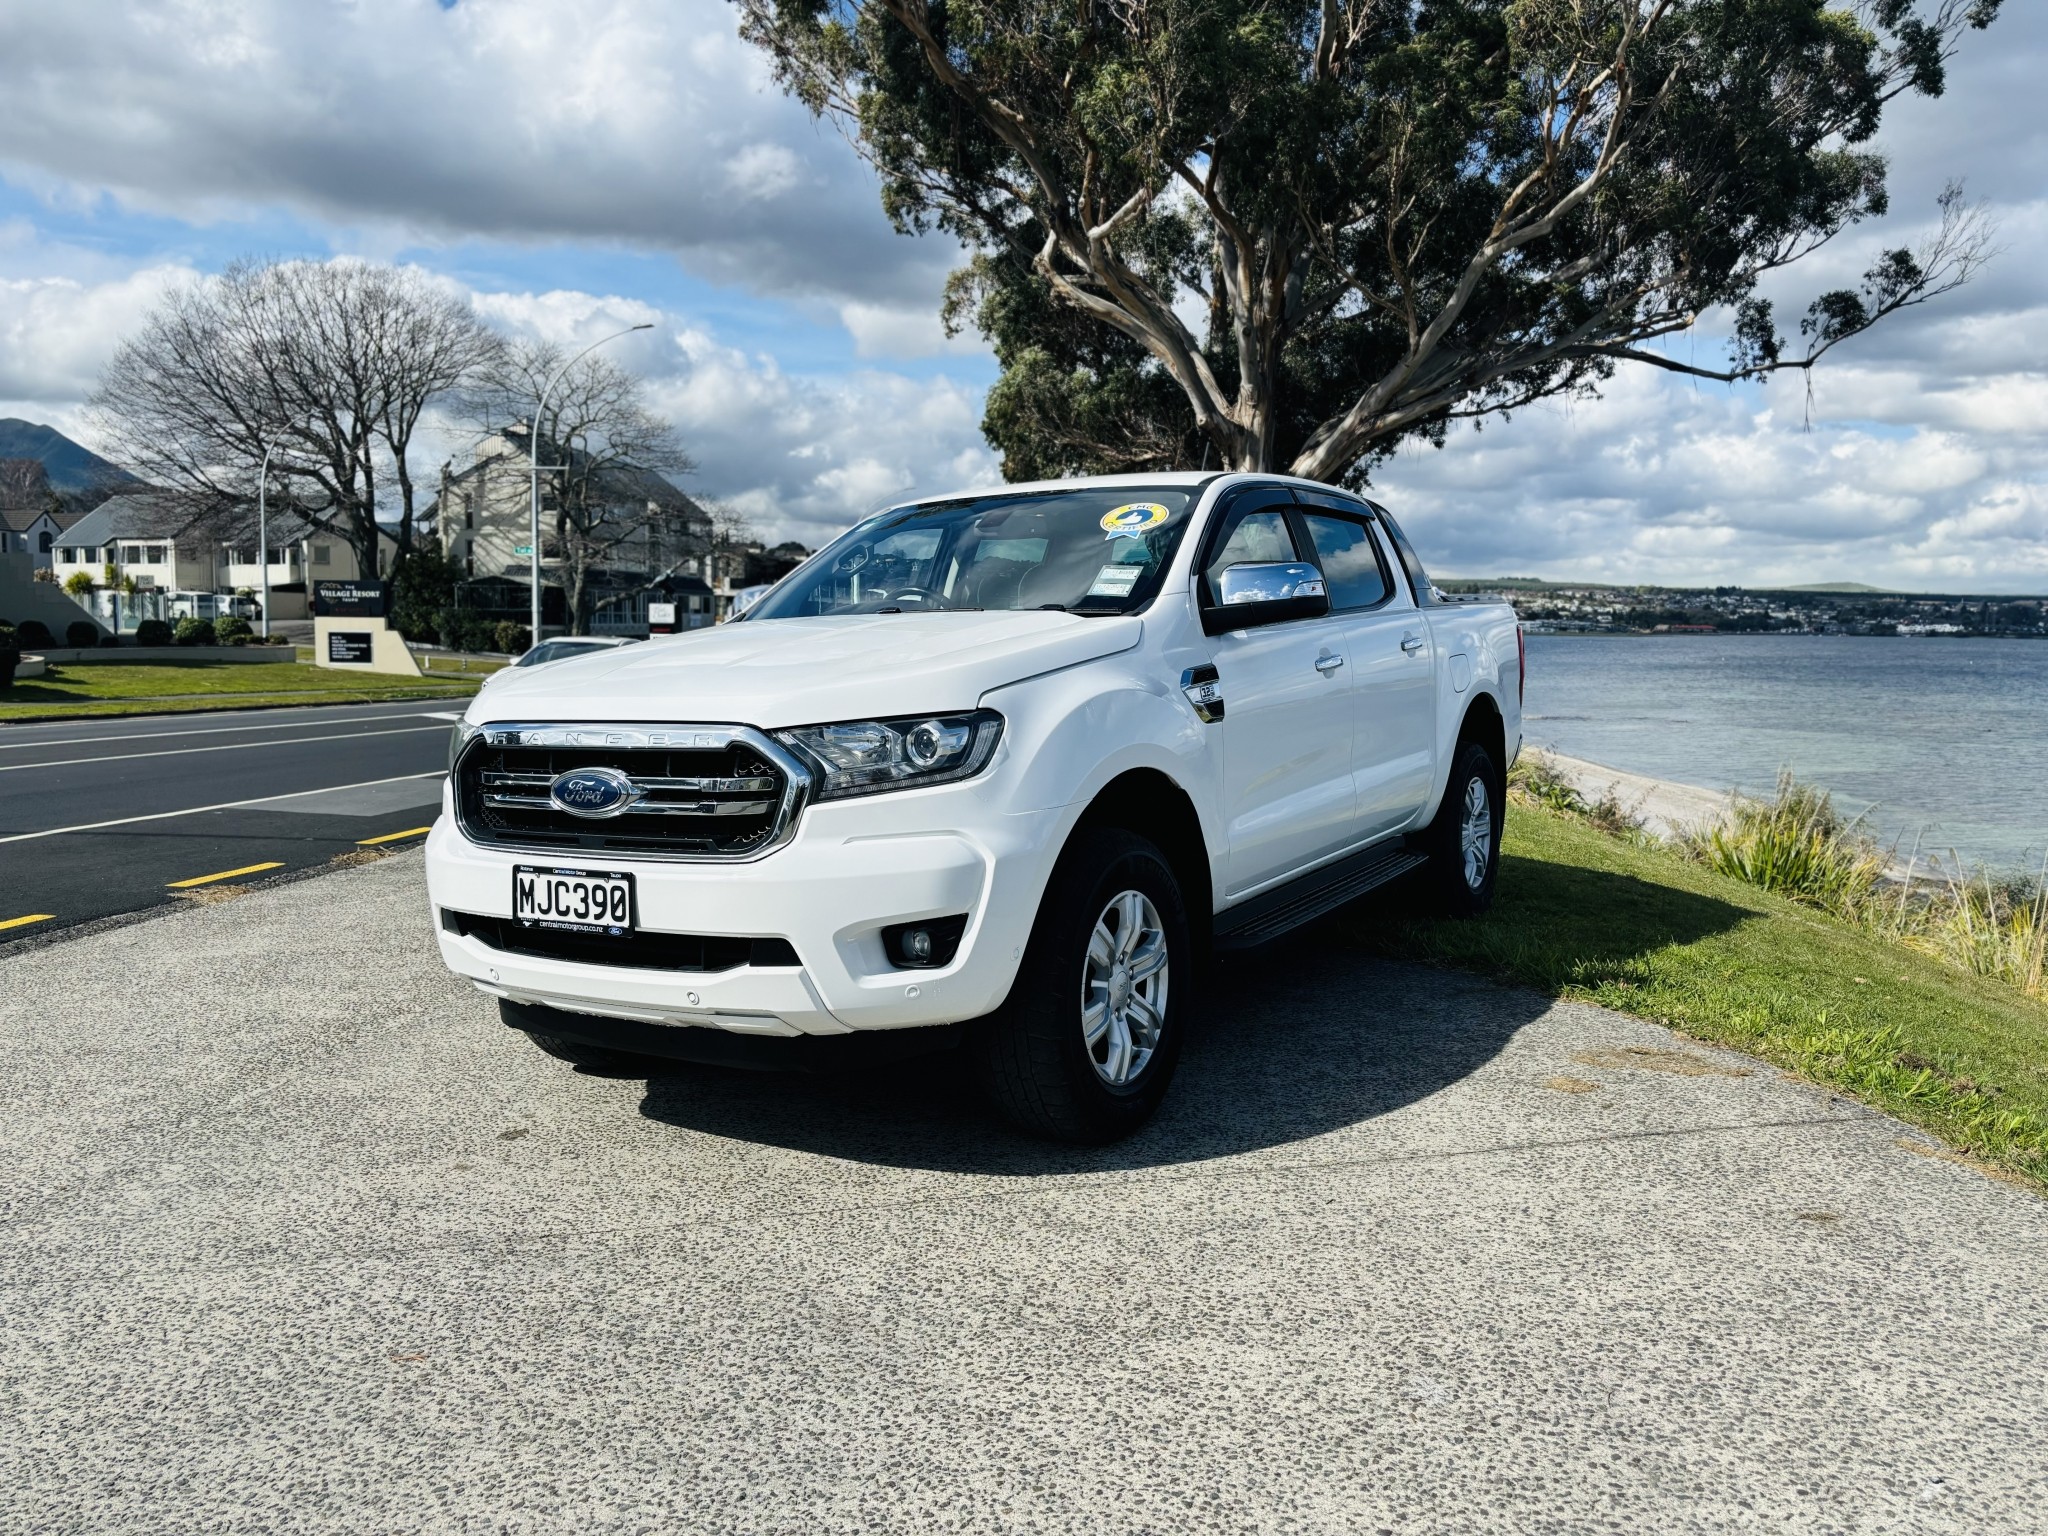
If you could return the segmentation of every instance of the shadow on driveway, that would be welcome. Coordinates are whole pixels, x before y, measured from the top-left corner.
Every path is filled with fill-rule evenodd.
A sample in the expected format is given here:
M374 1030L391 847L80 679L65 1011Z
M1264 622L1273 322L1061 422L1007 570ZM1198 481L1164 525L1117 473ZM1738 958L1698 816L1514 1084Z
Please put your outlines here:
M1358 952L1375 927L1411 919L1421 893L1398 886L1346 908L1282 941L1232 959L1205 981L1174 1084L1158 1117L1134 1137L1107 1148L1072 1148L1027 1139L1008 1128L981 1098L960 1055L942 1055L830 1075L763 1074L694 1066L649 1081L641 1112L651 1119L714 1135L879 1165L1010 1176L1070 1174L1169 1165L1244 1153L1314 1137L1394 1111L1440 1091L1494 1059L1518 1030L1548 1009L1547 997L1455 972L1381 960ZM1600 906L1624 902L1634 920L1589 942L1588 959L1603 964L1728 929L1748 915L1728 904L1613 874L1574 870L1574 895ZM1502 886L1528 894L1538 872L1508 860Z

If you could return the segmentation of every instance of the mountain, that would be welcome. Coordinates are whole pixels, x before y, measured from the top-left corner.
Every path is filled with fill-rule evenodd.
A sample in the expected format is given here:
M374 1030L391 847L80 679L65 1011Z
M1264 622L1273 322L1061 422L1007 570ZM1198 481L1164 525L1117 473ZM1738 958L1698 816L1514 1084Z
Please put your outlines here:
M14 418L0 419L0 458L30 458L43 463L52 489L65 494L111 491L142 484L138 477L85 448L50 427Z

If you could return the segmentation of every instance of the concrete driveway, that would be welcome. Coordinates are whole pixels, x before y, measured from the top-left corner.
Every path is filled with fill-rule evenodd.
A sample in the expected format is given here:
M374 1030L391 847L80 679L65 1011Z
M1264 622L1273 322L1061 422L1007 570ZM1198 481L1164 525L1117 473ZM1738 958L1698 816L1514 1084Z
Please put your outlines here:
M540 1055L436 961L416 852L0 958L0 1532L1015 1532L2024 1531L2048 1523L2048 1203L1940 1158L1896 1123L1634 1019L1344 952L1341 926L1235 967L1213 991L1164 1118L1128 1145L1090 1154L1025 1143L992 1121L946 1065L821 1081L697 1071L651 1083L586 1076Z

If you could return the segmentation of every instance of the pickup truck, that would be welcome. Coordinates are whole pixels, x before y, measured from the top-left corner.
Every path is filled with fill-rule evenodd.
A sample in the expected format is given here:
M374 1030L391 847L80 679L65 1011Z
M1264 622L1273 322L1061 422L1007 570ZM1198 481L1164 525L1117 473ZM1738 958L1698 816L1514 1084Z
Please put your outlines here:
M445 963L498 1000L503 1019L548 1053L593 1070L646 1074L671 1061L820 1066L860 1052L964 1046L1000 1109L1025 1130L1071 1142L1107 1142L1143 1124L1169 1086L1201 968L1215 953L1258 945L1404 875L1444 912L1475 915L1494 897L1506 772L1521 744L1523 638L1511 608L1443 597L1384 507L1298 478L1231 473L1101 477L1006 487L902 504L857 525L775 586L740 621L528 670L481 693L455 730L442 812L425 845L430 892Z

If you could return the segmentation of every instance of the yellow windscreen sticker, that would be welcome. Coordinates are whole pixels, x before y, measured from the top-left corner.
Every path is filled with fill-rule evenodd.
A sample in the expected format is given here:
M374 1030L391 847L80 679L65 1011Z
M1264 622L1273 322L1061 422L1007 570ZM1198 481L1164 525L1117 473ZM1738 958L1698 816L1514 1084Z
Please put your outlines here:
M1172 513L1162 504L1141 502L1122 505L1106 513L1099 522L1109 537L1138 536L1168 520Z

